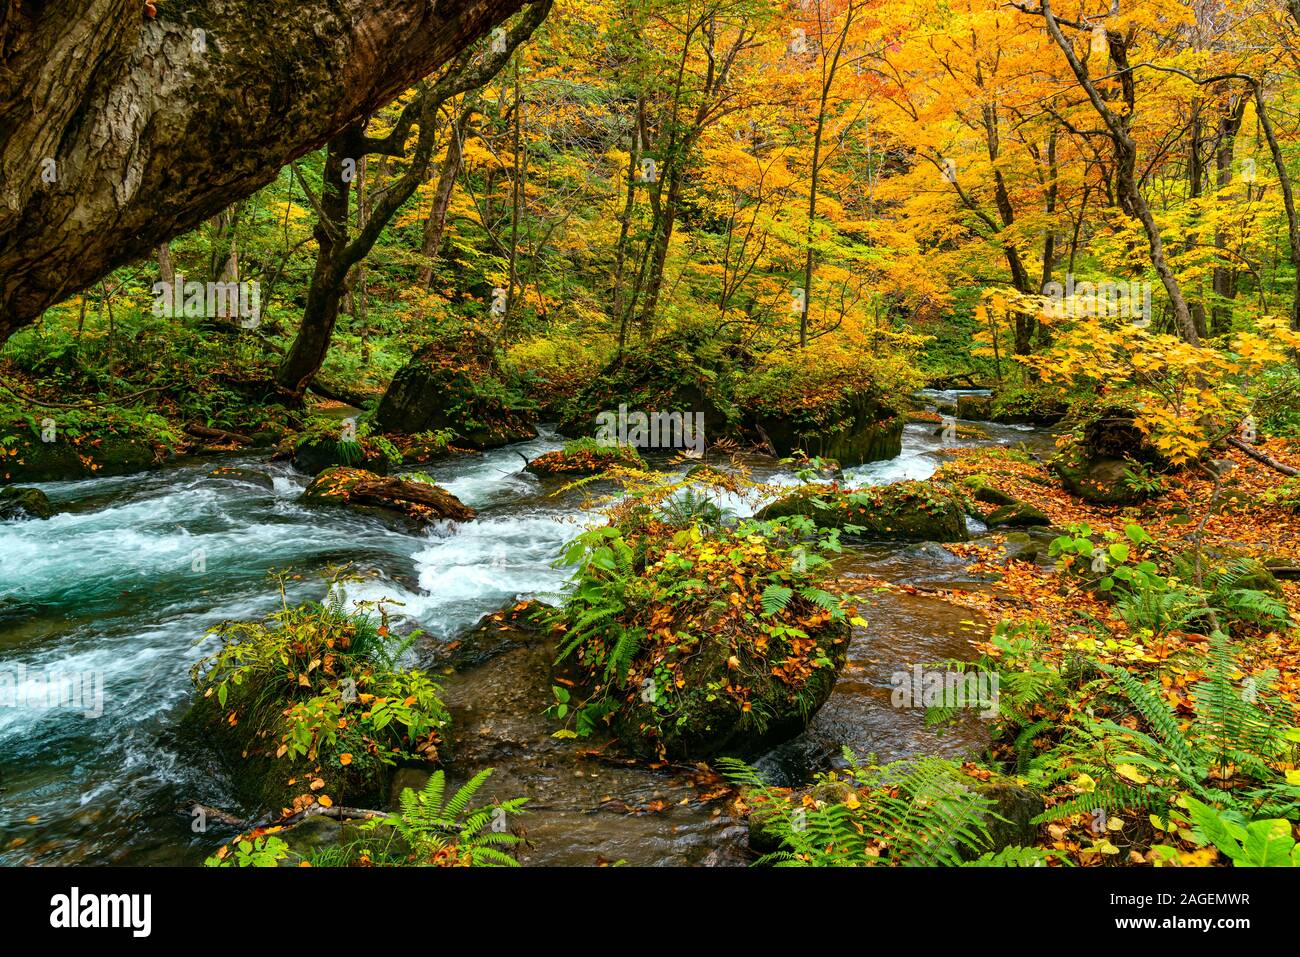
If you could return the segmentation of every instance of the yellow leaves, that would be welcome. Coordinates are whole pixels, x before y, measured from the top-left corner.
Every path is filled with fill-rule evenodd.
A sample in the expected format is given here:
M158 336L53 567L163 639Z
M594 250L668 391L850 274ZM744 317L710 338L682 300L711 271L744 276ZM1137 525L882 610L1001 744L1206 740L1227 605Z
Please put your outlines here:
M1217 860L1219 855L1217 850L1212 846L1190 851L1184 851L1179 853L1178 857L1183 866L1196 867L1205 867L1212 866Z
M1122 778L1136 784L1147 784L1151 779L1134 766L1130 764L1122 764L1117 767L1116 772Z

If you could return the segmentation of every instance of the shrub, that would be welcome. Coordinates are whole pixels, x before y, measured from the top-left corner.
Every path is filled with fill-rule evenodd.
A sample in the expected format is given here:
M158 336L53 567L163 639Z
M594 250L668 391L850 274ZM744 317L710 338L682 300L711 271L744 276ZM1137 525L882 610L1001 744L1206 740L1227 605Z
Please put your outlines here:
M336 585L327 602L283 607L263 621L224 622L210 630L222 643L218 651L195 664L191 678L203 697L191 718L217 732L218 744L246 759L271 761L269 784L312 781L314 793L331 787L337 794L371 794L381 789L387 770L402 761L435 761L449 717L439 697L439 686L423 672L398 668L397 660L405 646L391 642L382 606L377 617L368 611L344 612L342 590ZM285 792L277 788L262 791L266 798Z

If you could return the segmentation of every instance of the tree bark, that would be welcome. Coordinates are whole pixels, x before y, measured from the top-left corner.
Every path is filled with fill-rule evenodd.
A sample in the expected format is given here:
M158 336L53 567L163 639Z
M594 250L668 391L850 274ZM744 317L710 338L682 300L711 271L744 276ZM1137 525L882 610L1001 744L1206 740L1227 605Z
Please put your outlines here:
M318 254L299 332L276 374L277 385L298 400L325 361L349 271L367 256L387 224L424 181L433 155L437 117L446 100L483 85L497 73L521 42L531 35L550 9L552 0L536 0L526 15L518 19L506 36L505 49L489 54L472 63L466 51L434 82L422 84L416 96L405 107L393 130L381 139L366 136L367 117L360 119L331 140L327 154L316 231ZM349 236L349 211L352 176L346 167L369 154L404 155L411 128L420 127L413 155L406 172L384 192L354 236Z
M168 0L156 19L145 19L140 0L66 0L57 4L0 3L0 344L51 306L268 184L285 164L319 147L344 128L378 109L522 8L524 0L359 0L345 4L323 0L296 0L292 5L252 0Z
M422 243L422 253L427 261L419 273L419 284L422 289L432 289L434 274L434 263L441 247L450 202L461 167L463 154L463 140L470 117L476 108L477 97L472 97L458 115L449 132L449 142L446 154L439 170L439 176L430 213L424 224Z

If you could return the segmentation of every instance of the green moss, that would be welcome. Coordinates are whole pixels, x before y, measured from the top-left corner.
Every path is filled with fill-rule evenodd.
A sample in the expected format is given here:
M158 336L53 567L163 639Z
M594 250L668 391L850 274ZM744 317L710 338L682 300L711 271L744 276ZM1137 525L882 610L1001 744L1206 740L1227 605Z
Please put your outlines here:
M944 542L961 541L969 539L962 502L952 493L928 482L901 482L854 491L846 491L835 486L809 485L765 507L759 514L760 519L775 519L794 515L807 516L822 527L842 529L864 539L882 541L927 541Z

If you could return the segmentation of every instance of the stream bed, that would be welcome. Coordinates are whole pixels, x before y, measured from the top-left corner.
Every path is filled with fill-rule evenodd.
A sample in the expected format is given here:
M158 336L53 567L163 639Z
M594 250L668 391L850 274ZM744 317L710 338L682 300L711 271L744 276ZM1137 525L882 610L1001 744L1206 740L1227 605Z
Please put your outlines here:
M545 429L536 440L427 466L423 470L480 513L475 522L411 533L350 509L298 505L309 478L286 464L248 455L182 462L140 475L38 485L64 511L50 520L0 523L0 671L36 681L47 671L75 677L86 694L76 708L0 707L0 864L198 864L229 834L194 834L183 806L192 801L236 811L228 780L181 752L172 734L192 695L188 669L214 647L204 632L219 621L263 616L281 601L268 570L293 568L289 601L321 597L325 569L348 562L367 579L346 589L350 599L388 599L395 612L424 633L410 653L433 668L446 644L472 636L484 617L519 599L557 600L567 575L553 564L564 543L594 517L581 508L583 492L553 494L558 485L523 472L524 459L562 447L563 439ZM551 738L547 646L523 636L505 636L493 655L441 677L454 721L450 777L460 781L482 766L497 768L484 795L529 797L524 863L541 865L744 863L745 831L716 798L717 780L699 768L634 765L585 743ZM956 756L978 750L986 739L975 715L941 731L925 726L921 712L891 707L889 674L906 666L965 656L990 624L935 596L877 592L860 612L869 625L855 630L846 667L830 699L805 733L755 762L774 782L790 784L836 758L843 744L884 761L920 753ZM977 587L960 559L938 545L850 547L838 566L840 576ZM929 477L942 461L935 425L909 424L899 457L847 470L846 478L861 485ZM1051 444L1051 434L1027 427L980 424L990 437L957 444ZM771 460L754 460L752 477L785 485L798 480ZM929 401L946 401L954 393L927 393Z

